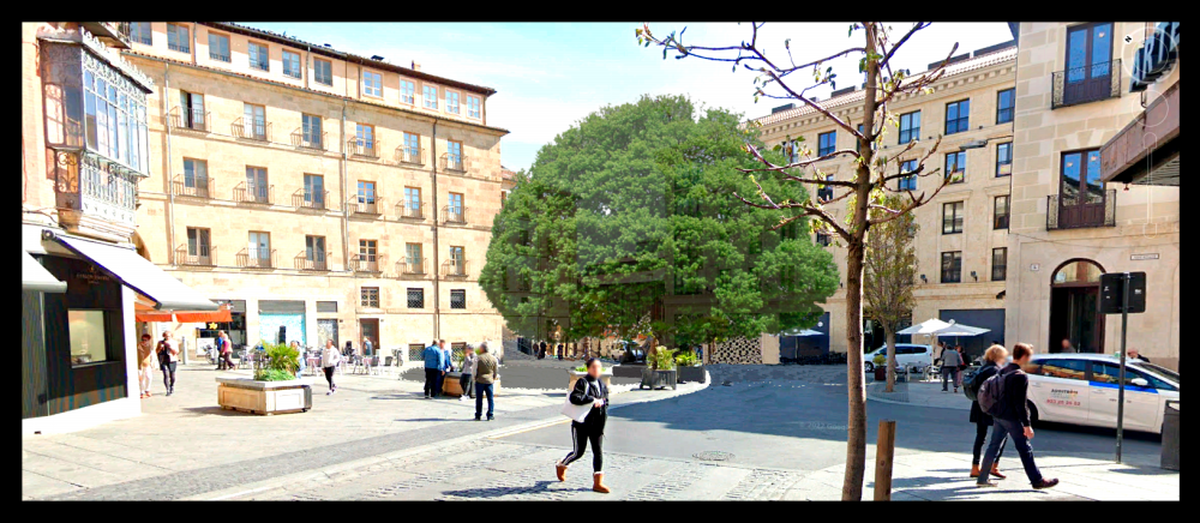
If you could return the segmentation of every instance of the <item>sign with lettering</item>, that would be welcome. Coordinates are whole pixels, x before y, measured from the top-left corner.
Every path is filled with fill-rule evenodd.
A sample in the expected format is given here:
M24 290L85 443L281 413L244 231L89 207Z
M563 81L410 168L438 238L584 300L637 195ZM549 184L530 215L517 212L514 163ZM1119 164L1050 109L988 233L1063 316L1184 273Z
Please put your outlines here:
M111 277L100 271L93 265L90 265L86 271L74 273L75 278L93 285L99 283L112 281Z
M1040 269L1040 265L1035 263L1030 265L1030 271L1037 271Z
M1141 92L1170 70L1178 56L1179 34L1179 22L1159 22L1144 42L1142 47L1136 51L1132 64L1130 92Z
M1132 254L1130 257L1131 260L1155 260L1159 259L1159 253L1142 253L1140 254Z

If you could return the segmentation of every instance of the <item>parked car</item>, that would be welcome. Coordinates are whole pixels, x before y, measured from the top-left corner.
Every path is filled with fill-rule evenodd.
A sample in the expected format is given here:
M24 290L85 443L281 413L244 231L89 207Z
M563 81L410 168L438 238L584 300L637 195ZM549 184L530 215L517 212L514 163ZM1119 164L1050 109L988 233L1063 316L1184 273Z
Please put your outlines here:
M1102 354L1035 354L1026 368L1029 378L1028 397L1031 419L1036 420L1112 428L1116 428L1120 362L1117 356ZM1162 434L1166 400L1179 400L1179 373L1147 362L1127 360L1125 368L1125 390L1124 429Z
M905 343L896 343L896 363L899 368L911 367L914 372L922 372L933 363L932 347L928 345ZM875 365L873 361L876 355L881 354L886 358L887 354L887 349L886 345L864 355L865 370L873 373Z

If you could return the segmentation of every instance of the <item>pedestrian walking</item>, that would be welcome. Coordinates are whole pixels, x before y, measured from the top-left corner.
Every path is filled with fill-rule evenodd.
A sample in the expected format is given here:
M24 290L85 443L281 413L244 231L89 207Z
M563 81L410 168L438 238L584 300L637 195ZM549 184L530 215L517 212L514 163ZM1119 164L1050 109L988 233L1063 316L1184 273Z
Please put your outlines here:
M982 410L976 398L972 403L968 420L976 425L976 435L973 446L973 457L970 477L976 478L981 474L980 463L982 451L987 437L988 431L994 424L993 418ZM985 381L998 372L1007 359L1008 351L998 344L994 344L985 351L983 365L967 385L972 388L971 392L977 395L979 386ZM1001 479L1007 478L998 469L998 461L1003 451L1007 437L1001 443L991 467L991 475Z
M600 378L601 364L598 359L592 358L587 361L587 374L582 378L577 380L569 398L570 403L577 405L591 404L592 408L582 423L574 420L571 425L573 444L572 451L556 464L556 474L559 481L565 481L565 474L569 464L583 456L590 440L593 457L593 491L601 493L609 493L610 489L603 484L603 460L602 443L607 416L608 396L608 388Z
M338 351L332 339L328 339L326 345L321 354L321 362L323 370L328 382L329 388L327 395L335 393L337 389L333 379L334 373L341 360L341 355Z
M443 359L444 355L438 346L437 341L433 341L425 350L423 354L424 360L425 377L424 396L425 399L434 398L438 396L440 392L438 388L440 375L443 371L444 365Z
M958 381L959 367L962 362L961 355L955 350L944 347L941 360L941 367L943 392L948 392L948 382L953 384L954 388L954 392L958 392L959 385Z
M296 373L297 379L301 378L307 366L307 353L305 349L300 346L298 342L293 342L298 355L297 359L298 363Z
M497 371L499 364L495 357L490 352L486 341L480 344L480 352L476 364L475 389L475 421L481 421L483 397L486 393L488 406L487 413L487 420L491 422L494 418L494 384L499 378Z
M556 351L558 360L563 360L564 352L564 345L560 343L557 347Z
M438 376L437 389L440 395L445 392L444 386L446 377L448 373L453 371L452 352L446 345L445 340L438 340L438 346L442 353L442 363L441 372Z
M217 345L219 361L218 370L231 370L236 369L236 364L234 364L231 358L232 354L232 344L225 331L219 331L218 336Z
M160 369L163 373L164 385L167 391L165 396L171 396L173 393L179 350L172 337L171 331L164 331L162 340L160 340L156 348L160 365Z
M459 399L464 402L468 398L474 398L472 378L475 373L476 365L477 367L478 357L474 348L467 347L464 352L464 356L460 379L460 383L462 390L462 394Z
M150 397L151 375L151 368L153 363L154 345L151 334L143 333L138 346L138 371L140 394L140 398L145 398Z
M958 353L960 362L957 368L956 379L956 389L962 386L962 379L964 372L969 368L963 349L961 345L957 345L954 350Z
M1012 362L1000 370L997 376L997 381L999 396L996 403L990 412L994 420L993 430L989 444L981 465L981 470L990 470L998 455L1006 437L1011 438L1019 454L1028 479L1034 489L1044 489L1058 485L1059 479L1045 479L1035 464L1031 442L1034 432L1031 426L1027 400L1028 377L1021 368L1028 364L1033 353L1033 346L1023 343L1018 343L1013 347ZM977 481L977 487L997 486L988 479L989 474L980 474Z

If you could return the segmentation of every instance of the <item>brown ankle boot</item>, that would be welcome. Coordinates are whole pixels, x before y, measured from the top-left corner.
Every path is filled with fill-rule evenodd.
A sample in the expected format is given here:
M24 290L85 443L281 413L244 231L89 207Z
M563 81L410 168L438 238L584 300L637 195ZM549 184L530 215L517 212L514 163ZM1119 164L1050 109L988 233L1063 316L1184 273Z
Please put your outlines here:
M998 471L998 464L994 463L990 472L991 475L996 477L1000 479L1006 479L1006 476Z
M973 478L977 478L981 473L980 465L976 464L971 467L970 477Z
M610 489L603 484L603 473L594 473L594 482L593 491L600 493L610 493Z
M561 482L565 481L565 473L568 468L564 465L560 464L556 464L556 475L559 481Z

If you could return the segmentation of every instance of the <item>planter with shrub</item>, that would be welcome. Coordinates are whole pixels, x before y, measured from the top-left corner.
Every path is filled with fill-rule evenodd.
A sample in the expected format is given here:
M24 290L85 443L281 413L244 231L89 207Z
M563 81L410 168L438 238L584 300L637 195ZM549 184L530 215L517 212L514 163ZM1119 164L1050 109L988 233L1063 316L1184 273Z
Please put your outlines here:
M676 352L660 347L653 355L651 359L653 366L644 368L639 389L649 386L651 389L655 389L668 386L675 390L678 382L678 375L674 357Z
M299 367L299 354L297 350L282 344L264 344L262 354L255 366L253 378L234 378L218 377L218 403L222 408L262 415L295 412L306 412L312 407L311 380L307 378L296 378Z
M706 380L706 372L705 367L698 357L692 351L680 351L674 357L678 372L678 378L680 382L693 382L704 383Z

